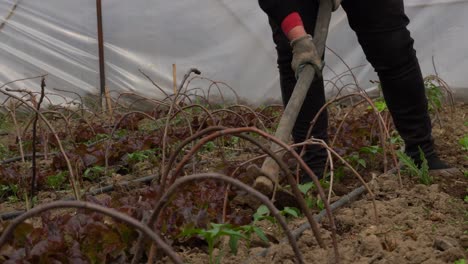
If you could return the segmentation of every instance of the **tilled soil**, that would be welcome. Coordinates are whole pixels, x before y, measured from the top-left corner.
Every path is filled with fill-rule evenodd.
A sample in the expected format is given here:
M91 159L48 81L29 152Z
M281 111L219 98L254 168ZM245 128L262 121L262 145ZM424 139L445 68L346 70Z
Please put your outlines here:
M468 204L443 192L438 184L427 186L419 184L410 187L406 182L404 188L400 188L397 178L393 175L382 175L372 184L375 194L379 220L376 222L372 201L368 196L353 203L348 207L340 209L334 213L338 230L338 239L341 262L346 263L450 263L467 257L466 252L468 245ZM271 244L270 250L266 257L253 257L264 249L259 247L250 249L242 248L236 257L227 252L221 263L244 263L251 256L250 263L294 263L295 258L292 249L286 244ZM334 263L333 252L331 248L330 232L324 230L322 234L330 248L326 249L319 248L311 231L307 230L299 240L299 246L306 263ZM208 256L200 249L184 252L187 263L207 263ZM294 221L290 226L297 226L300 221ZM224 248L228 252L230 248Z
M428 264L451 263L468 257L468 202L463 201L468 194L468 179L462 173L449 177L434 177L434 184L428 186L419 184L417 179L412 179L402 174L403 186L400 186L396 175L381 175L370 184L374 192L378 215L378 221L374 212L372 199L368 195L349 205L336 211L334 215L338 231L338 241L341 263L372 263L376 264L391 263L423 263ZM440 124L435 124L434 133L437 150L443 160L464 172L468 167L468 154L458 143L459 139L468 133L467 119L468 105L457 105L454 112L446 111L440 114ZM226 242L222 242L215 251L215 255L222 254L221 263L295 263L295 256L289 244L270 243L270 249L266 257L257 257L266 247L258 247L254 240L250 249L241 244L238 254L234 256L229 253L229 248ZM305 231L298 242L299 247L306 263L336 263L331 245L331 235L326 218L321 229L327 244L327 249L319 248L310 230ZM182 254L188 263L208 263L208 256L204 248L186 249ZM263 223L262 227L273 236L277 234L276 241L280 238L276 227ZM307 220L292 220L290 227L292 231Z

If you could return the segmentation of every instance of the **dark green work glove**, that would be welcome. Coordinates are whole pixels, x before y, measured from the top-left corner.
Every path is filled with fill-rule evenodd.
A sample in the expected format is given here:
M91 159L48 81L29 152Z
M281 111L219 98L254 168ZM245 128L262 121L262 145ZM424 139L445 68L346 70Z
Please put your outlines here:
M308 64L314 67L317 75L320 76L322 75L323 63L319 56L311 35L306 35L295 39L291 42L293 57L292 63L292 67L295 72L296 78L297 79L303 67Z

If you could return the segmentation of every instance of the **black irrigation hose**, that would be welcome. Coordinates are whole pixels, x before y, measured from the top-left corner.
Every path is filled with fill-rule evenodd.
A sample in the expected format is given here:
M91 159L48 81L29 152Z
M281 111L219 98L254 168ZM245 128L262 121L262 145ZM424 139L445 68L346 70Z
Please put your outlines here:
M14 162L21 161L22 159L22 157L13 157L15 158L6 159L2 161L1 162L2 165ZM32 159L33 154L28 154L23 157L26 159ZM36 157L44 157L45 155L41 153L36 153ZM57 153L50 153L50 155L54 155Z
M333 212L343 206L353 201L366 191L365 186L361 186L354 190L350 193L342 197L342 198L330 205L330 210ZM292 236L293 234L294 239L298 240L305 230L310 229L310 223L306 222L296 229L292 231ZM319 214L314 216L315 222L316 220L319 224L323 218L326 214L326 210L322 210ZM266 257L269 252L271 248L270 247L265 249L261 252L254 257ZM248 264L252 262L254 258L250 257L242 263ZM279 243L286 243L289 241L284 237Z
M88 195L95 196L99 194L102 194L110 192L114 190L116 186L127 186L131 184L138 183L148 183L159 176L160 175L151 175L129 181L125 181L116 185L110 185L85 193L85 195ZM19 211L8 212L6 213L0 214L0 221L3 221L10 220L17 217L21 215L26 212L23 209ZM66 197L60 200L65 201L72 201L76 199L73 197Z
M365 186L360 186L348 194L342 197L337 201L330 205L330 210L333 212L341 207L354 201L355 200L366 191ZM303 233L305 231L311 227L308 221L296 229L292 231L293 237L297 240ZM314 216L316 222L320 223L323 218L326 214L326 210L322 210L318 215ZM260 252L254 257L265 257L269 252L271 248L269 247ZM385 173L380 175L387 174L394 174L398 169L394 168ZM252 256L242 263L244 264L248 264L252 262ZM286 243L288 242L287 238L283 238L279 243Z

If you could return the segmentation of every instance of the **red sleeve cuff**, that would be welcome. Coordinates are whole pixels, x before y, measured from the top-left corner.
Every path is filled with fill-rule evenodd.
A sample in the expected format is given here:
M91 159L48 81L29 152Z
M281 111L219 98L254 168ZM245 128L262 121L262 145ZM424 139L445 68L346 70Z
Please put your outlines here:
M301 18L298 12L294 12L290 14L282 21L281 26L282 29L285 34L287 35L290 30L297 26L303 26L303 23Z

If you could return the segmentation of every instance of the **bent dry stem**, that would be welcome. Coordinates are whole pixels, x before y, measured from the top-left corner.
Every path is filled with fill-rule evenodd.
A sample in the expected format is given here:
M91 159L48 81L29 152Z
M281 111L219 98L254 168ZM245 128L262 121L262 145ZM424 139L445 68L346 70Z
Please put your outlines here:
M153 227L161 212L169 202L170 197L178 191L179 191L182 186L195 182L208 179L225 182L245 191L259 200L265 205L266 205L272 214L278 221L283 229L295 254L298 263L304 263L302 255L298 248L297 243L289 229L284 218L270 200L265 196L251 187L237 180L221 174L213 173L205 173L207 174L202 174L186 176L177 180L165 193L156 205L154 210L148 222L148 226ZM140 254L142 244L138 242L136 249L137 254L131 263L138 263L138 259Z

